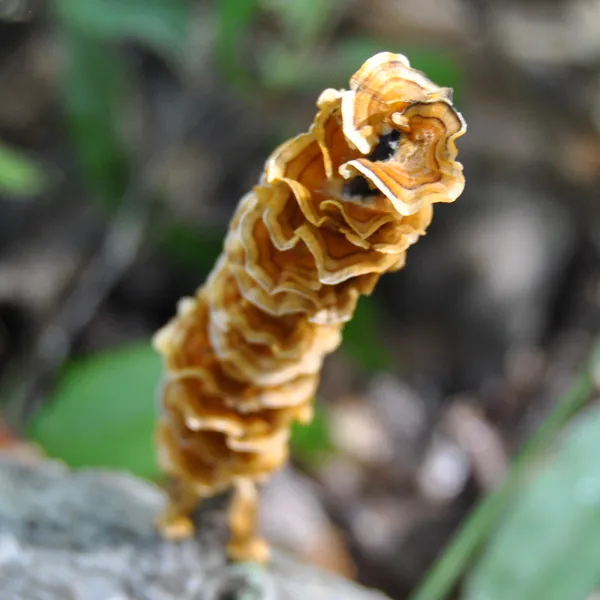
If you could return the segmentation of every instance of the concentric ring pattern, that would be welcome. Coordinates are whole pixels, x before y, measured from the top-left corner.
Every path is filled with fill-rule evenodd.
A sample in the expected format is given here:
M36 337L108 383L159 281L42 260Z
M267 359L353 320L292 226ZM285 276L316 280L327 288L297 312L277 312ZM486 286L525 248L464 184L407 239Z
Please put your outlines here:
M368 60L350 80L350 91L324 90L317 102L318 111L310 130L284 143L268 158L259 184L241 200L231 223L222 254L209 277L193 298L180 300L176 317L155 335L155 347L165 358L167 370L157 434L161 465L176 481L177 490L165 520L166 531L183 531L181 525L197 500L230 488L236 490L231 511L232 538L228 551L233 558L266 560L267 545L255 536L255 485L287 461L289 429L293 421L309 422L323 358L339 346L344 323L351 319L359 296L371 293L381 274L404 267L407 249L423 235L432 219L434 203L454 201L463 190L464 180L455 142L467 129L461 115L453 108L450 89L439 87L411 67L404 56L382 52Z

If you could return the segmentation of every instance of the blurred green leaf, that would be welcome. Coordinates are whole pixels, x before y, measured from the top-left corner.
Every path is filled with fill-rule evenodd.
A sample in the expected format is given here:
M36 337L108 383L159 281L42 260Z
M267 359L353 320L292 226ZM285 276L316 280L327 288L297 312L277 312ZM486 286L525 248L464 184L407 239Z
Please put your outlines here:
M102 467L128 470L140 476L152 479L158 478L160 473L155 460L154 431L157 416L156 401L163 370L161 359L148 343L136 343L70 363L65 369L53 395L45 406L30 422L28 436L42 446L49 456L63 460L71 467ZM291 443L294 456L309 465L314 465L332 451L325 409L317 404L313 421L307 425L293 424Z
M390 354L382 344L378 336L379 322L377 315L378 310L374 299L370 297L362 297L359 302L355 313L351 321L346 324L343 333L343 347L345 352L352 357L365 369L369 371L378 371L387 369L392 362Z
M398 52L406 55L413 67L424 72L432 81L441 86L451 87L454 91L454 97L460 99L463 75L458 62L445 51L422 47L391 47L373 38L357 37L343 40L333 48L327 61L318 62L307 47L300 51L283 44L272 44L258 55L261 78L268 87L290 90L301 90L318 89L325 86L348 88L348 78L369 58L382 51Z
M100 39L106 41L113 41L123 38L133 38L157 47L164 52L180 54L184 51L187 38L187 25L189 21L189 3L184 0L55 0L56 12L63 24L72 32L77 32L86 37Z
M254 87L254 80L243 66L240 55L240 41L244 39L258 11L258 0L217 0L218 28L216 44L217 56L222 71L231 82L241 87Z
M336 53L339 55L343 72L342 77L347 80L349 76L357 70L367 59L376 54L383 51L387 51L394 52L399 50L388 47L383 43L375 38L363 37L358 36L342 39L336 47Z
M287 0L261 0L262 7L276 13L279 17L285 29L285 38L293 44L300 48L304 46L313 44L319 37L330 16L333 5L332 0L304 0L300 3Z
M467 600L585 600L600 583L600 409L596 409L583 416L570 428L567 438L556 456L528 486L509 517L494 538L467 585Z
M259 54L259 63L261 80L269 88L275 89L304 91L312 89L316 90L327 85L331 78L330 64L316 66L311 56L300 52L283 44L272 43Z
M155 47L167 56L180 57L186 47L189 4L184 0L54 0L55 13L63 29L67 61L63 89L70 131L86 177L91 187L110 208L117 206L123 194L128 176L128 162L118 130L118 122L126 77L114 43L124 38L133 38Z
M461 68L456 59L445 50L432 48L420 47L405 47L403 52L410 60L411 66L423 72L427 77L438 85L452 88L454 92L454 99L459 98L462 91L463 73Z
M40 167L22 153L3 144L0 144L0 192L15 195L34 195L40 193L46 182L46 175Z
M460 527L439 558L411 595L409 600L442 600L450 596L457 582L475 555L506 513L506 508L512 505L528 476L533 465L546 455L562 429L586 404L597 387L595 375L600 367L600 342L597 338L589 360L582 367L581 371L538 428L513 460L506 480L479 503Z
M322 405L317 402L315 406L314 418L309 424L305 425L294 423L292 427L291 446L293 456L309 466L316 465L334 450L330 438L326 412Z
M63 460L71 467L103 467L129 470L137 475L149 478L158 478L159 472L155 459L154 434L158 388L163 369L160 357L154 352L149 343L137 343L67 364L53 396L32 421L28 432L31 438L42 446L51 457Z
M213 267L222 250L226 232L221 230L209 229L202 230L179 223L168 226L160 242L164 251L176 261L191 269L196 269L208 273Z
M67 116L71 135L88 182L105 203L111 207L117 206L123 194L127 178L127 160L117 128L117 119L121 105L124 75L113 49L108 44L68 31L66 37L67 59L65 80L63 85Z

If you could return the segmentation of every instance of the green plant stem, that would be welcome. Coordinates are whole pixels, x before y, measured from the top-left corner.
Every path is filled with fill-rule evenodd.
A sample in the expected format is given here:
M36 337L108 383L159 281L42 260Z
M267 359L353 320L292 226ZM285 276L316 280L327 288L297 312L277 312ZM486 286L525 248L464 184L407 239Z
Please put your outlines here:
M505 482L495 491L489 494L475 509L447 547L442 556L427 574L421 586L411 595L410 600L442 600L450 593L472 557L481 547L502 516L505 509L517 492L529 467L550 446L556 435L565 424L588 400L594 389L594 370L599 366L600 350L600 343L596 344L589 363L526 444L514 461Z

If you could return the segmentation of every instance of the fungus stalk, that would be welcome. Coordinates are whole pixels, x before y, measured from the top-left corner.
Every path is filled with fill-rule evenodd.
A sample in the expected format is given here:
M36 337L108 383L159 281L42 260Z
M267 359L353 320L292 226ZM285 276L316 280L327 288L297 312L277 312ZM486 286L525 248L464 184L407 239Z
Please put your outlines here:
M403 268L407 249L424 234L432 218L434 203L454 201L463 190L464 180L455 142L466 130L465 122L452 105L450 89L439 87L411 67L404 56L382 52L369 59L350 80L350 91L326 89L317 100L318 111L310 130L280 145L268 159L259 184L242 198L230 224L223 252L206 282L193 297L180 300L176 316L154 336L155 348L164 356L166 371L157 436L160 464L174 480L171 503L161 523L164 534L178 538L194 532L190 516L200 499L234 488L230 512L231 537L227 552L233 560L268 561L268 545L256 535L257 485L286 462L291 423L308 423L324 357L339 347L343 325L351 319L359 296L371 294L381 274Z

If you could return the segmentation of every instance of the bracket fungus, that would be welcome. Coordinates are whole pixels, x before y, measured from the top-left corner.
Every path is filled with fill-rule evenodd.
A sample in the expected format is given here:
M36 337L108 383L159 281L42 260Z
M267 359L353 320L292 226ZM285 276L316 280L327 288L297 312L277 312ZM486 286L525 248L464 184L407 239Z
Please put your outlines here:
M258 186L242 198L230 224L222 254L206 282L193 297L180 300L176 316L154 336L155 347L165 357L166 373L157 436L160 463L173 480L171 502L161 524L164 534L175 538L193 533L190 515L201 498L232 488L229 553L231 559L268 561L268 545L256 533L257 485L286 462L291 422L309 423L323 359L339 345L344 324L351 318L360 294L370 295L381 274L403 268L407 249L424 234L432 218L434 202L453 202L463 191L464 179L455 141L466 132L465 122L452 105L451 90L436 85L400 55L382 52L369 59L350 80L350 91L326 89L317 100L318 111L310 130L280 145L268 159Z

